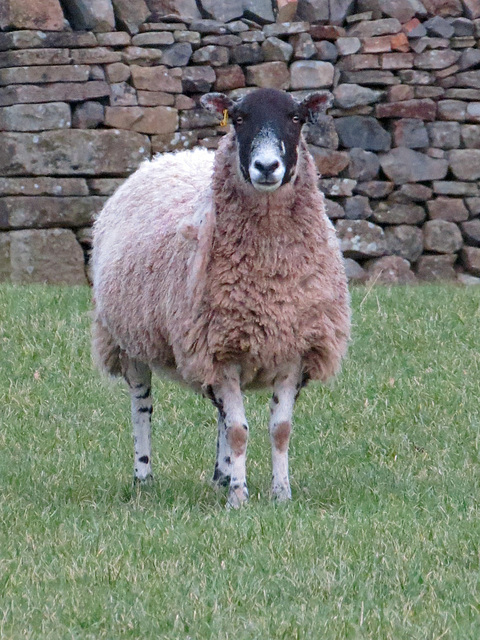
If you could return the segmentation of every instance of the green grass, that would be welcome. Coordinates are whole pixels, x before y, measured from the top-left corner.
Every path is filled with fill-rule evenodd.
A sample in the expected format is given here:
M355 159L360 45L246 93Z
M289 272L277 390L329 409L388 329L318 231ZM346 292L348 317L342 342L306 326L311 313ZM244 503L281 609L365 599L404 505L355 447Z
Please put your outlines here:
M298 403L291 452L292 503L278 506L269 502L270 456L267 432L267 395L248 395L246 403L251 429L248 466L251 503L237 513L224 510L225 496L210 487L216 431L214 411L207 401L167 382L155 383L154 442L155 486L141 491L131 489L132 453L128 396L121 385L102 381L92 367L89 349L89 291L85 289L3 286L0 292L0 639L113 639L136 638L201 640L340 639L479 639L480 631L480 289L440 287L358 289L353 291L354 329L350 352L341 375L331 386L309 386Z

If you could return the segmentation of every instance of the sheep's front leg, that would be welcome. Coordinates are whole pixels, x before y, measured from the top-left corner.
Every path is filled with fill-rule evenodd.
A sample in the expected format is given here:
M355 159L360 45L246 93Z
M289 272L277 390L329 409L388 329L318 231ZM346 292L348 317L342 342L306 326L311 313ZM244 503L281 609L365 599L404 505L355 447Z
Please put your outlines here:
M151 457L151 418L153 409L151 395L151 371L149 367L141 362L129 359L124 372L124 377L128 385L131 399L131 410L133 427L134 449L134 480L140 482L146 482L152 478Z
M274 384L274 392L271 400L269 430L272 449L272 497L280 501L285 501L291 499L291 492L289 480L288 457L289 442L292 428L292 417L295 401L302 385L300 370L300 366L296 364L277 377Z
M213 480L221 484L229 484L229 489L227 507L238 508L248 500L248 492L246 482L246 453L248 437L248 427L245 415L238 371L234 366L225 369L221 381L207 390L212 401L219 411L217 449L217 457L214 476Z

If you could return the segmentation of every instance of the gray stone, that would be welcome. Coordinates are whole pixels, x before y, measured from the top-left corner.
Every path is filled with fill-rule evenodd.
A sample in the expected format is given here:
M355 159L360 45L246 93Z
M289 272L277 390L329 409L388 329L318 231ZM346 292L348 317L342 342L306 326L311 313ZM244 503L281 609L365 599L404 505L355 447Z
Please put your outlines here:
M455 77L456 79L456 86L459 87L475 88L480 89L480 69L478 70L470 71L466 71L461 73L457 73Z
M477 276L480 276L480 248L475 247L465 246L460 253L461 259L466 269L471 273Z
M335 88L333 92L335 100L335 106L347 109L376 102L382 97L382 92L369 89L369 88L354 84L340 84Z
M469 210L470 214L471 217L475 217L480 216L480 197L470 197L465 199L466 204Z
M449 23L453 26L455 36L471 36L475 35L474 24L470 19L459 17L454 19Z
M476 219L464 222L460 225L463 236L466 242L470 245L476 246L480 246L480 219Z
M113 31L115 27L115 18L111 0L64 0L63 3L69 21L74 30L91 30L100 32Z
M94 101L87 101L79 104L74 110L72 120L72 127L78 129L94 129L104 122L104 107L100 102Z
M336 131L333 117L323 114L316 119L315 124L310 123L305 126L304 133L307 142L316 146L334 149L338 148L339 139Z
M173 132L178 128L178 111L174 108L162 106L152 107L127 106L125 107L106 107L105 112L105 125L111 127L119 129L125 129L147 134L163 134Z
M329 20L330 15L329 8L329 0L298 0L297 16L302 20L312 22L325 21Z
M423 226L424 247L427 251L431 251L437 253L454 253L460 250L463 244L462 235L457 225L452 222L439 219L427 221Z
M159 64L159 63L163 56L163 52L159 49L129 46L122 51L121 56L124 63L131 65L141 65L150 66L154 64Z
M448 153L448 159L451 170L456 178L462 180L478 180L480 177L480 149L456 149L458 150L453 150Z
M194 129L208 127L216 127L219 123L219 119L217 115L200 108L201 109L195 109L183 112L180 117L180 129Z
M446 176L448 169L448 161L440 159L434 159L424 154L403 147L393 148L390 152L380 155L380 163L383 171L389 179L398 184L402 184L408 182L419 182L433 180L441 180Z
M437 116L438 120L457 121L465 121L466 117L466 111L467 103L457 100L440 100L438 103L438 107Z
M471 196L479 196L479 188L476 182L463 182L456 180L454 181L435 181L433 184L434 192L437 194L442 195Z
M0 178L0 196L16 196L20 195L27 196L40 196L44 195L65 196L86 196L90 194L85 179L81 178L57 178L37 177L33 178L27 177L21 178Z
M430 36L431 35L436 36L444 38L449 38L453 36L455 31L453 27L450 22L440 16L436 16L432 18L423 23L423 24Z
M366 219L370 217L372 213L368 197L360 195L356 195L346 199L344 206L345 218L349 220L357 220Z
M388 253L401 257L411 262L415 262L421 255L423 251L423 233L418 227L409 224L405 225L397 225L384 228Z
M273 11L271 0L243 0L244 17L245 17L261 24L263 24L275 22L275 17Z
M182 70L182 76L183 92L204 93L210 91L212 84L215 82L216 78L215 72L212 67L206 66L201 66L197 67L187 67Z
M429 142L432 147L444 149L454 149L459 147L460 143L460 124L457 122L433 122L426 125L429 137Z
M15 67L0 69L0 86L15 84L39 84L57 82L86 82L89 78L90 67L86 65L54 65L50 66L35 66Z
M460 133L461 133L461 138L464 146L468 148L480 149L480 125L462 125ZM455 146L459 147L459 144Z
M429 146L428 132L423 121L417 118L404 118L393 122L393 131L394 145L398 147L417 148L424 148Z
M75 196L58 197L54 196L16 196L0 198L0 228L4 230L12 229L62 227L77 227L92 224L94 214L100 211L106 199L96 196L79 197Z
M348 177L360 181L370 181L376 178L379 172L380 164L377 155L360 148L352 148L350 151L350 163L348 169Z
M259 44L254 42L255 43L246 43L238 46L231 51L231 62L239 64L254 64L263 62L264 58L263 50Z
M138 90L153 91L160 91L170 93L182 93L182 76L189 72L185 68L183 72L179 69L169 69L165 66L147 67L132 64L131 69L133 85ZM204 91L208 91L215 78L215 72L209 67L202 67L199 74L204 73L205 68L209 70L210 74L213 78ZM196 68L189 69L194 76L197 72Z
M326 40L324 40L315 44L316 50L317 55L320 60L335 63L338 57L338 51L336 45ZM311 55L307 57L312 57Z
M389 224L394 225L398 224L403 225L407 224L411 225L418 224L424 221L426 216L424 209L418 205L410 203L406 204L396 203L392 203L388 202L380 202L375 208L372 214L372 219L376 222L382 224Z
M191 44L186 42L184 43L176 43L164 48L162 51L161 63L169 67L184 67L189 63L193 50Z
M367 116L348 116L335 119L335 127L341 143L344 147L351 148L356 147L372 151L384 151L390 148L391 144L391 136L379 123L375 118Z
M308 33L303 33L294 35L290 39L290 43L294 49L294 59L308 59L313 57L317 54L317 49L311 37Z
M167 15L174 16L179 19L191 22L191 28L198 31L192 25L202 22L200 12L197 5L196 0L148 0L148 5L152 14L151 18L152 22L159 21Z
M243 8L242 3L237 0L201 0L201 5L203 9L207 14L209 18L221 22L227 22L242 17L243 13Z
M109 196L113 194L116 190L119 187L126 181L122 178L94 178L87 181L88 187L92 195Z
M135 132L99 130L97 131L59 130L36 134L22 133L0 133L0 174L6 176L39 175L129 175L146 158L150 157L150 145L148 137Z
M403 203L407 203L411 201L418 202L424 202L428 200L432 197L432 189L425 185L414 183L407 183L402 185L396 193L399 197L397 202Z
M110 106L137 106L137 93L131 85L125 82L115 83L110 85Z
M281 61L288 62L291 58L293 54L293 46L283 41L279 38L273 36L266 39L261 45L264 57L266 61Z
M336 229L340 244L340 248L345 257L354 258L362 258L379 257L385 254L387 249L387 245L384 232L381 227L365 220L339 220L336 224Z
M83 252L72 231L67 229L47 229L43 230L20 230L1 235L9 241L10 267L7 279L16 284L47 283L52 284L85 285L87 282L85 273Z
M42 104L32 104L16 105L0 108L0 131L19 131L28 132L67 128L71 127L71 114L69 105L61 102L54 102Z
M213 45L225 47L235 47L242 44L242 38L231 34L226 35L212 35L204 36L201 40L202 45ZM248 33L243 35L245 36L251 33L259 33L262 39L264 39L263 32L246 32Z
M318 184L319 188L325 195L337 197L338 196L344 196L348 197L352 196L353 189L356 185L356 181L350 179L338 178L328 178L319 180Z
M325 211L327 215L330 219L339 219L345 217L345 212L342 206L337 202L324 197ZM1 188L1 182L0 184L0 190Z
M453 266L456 261L456 254L447 254L445 255L425 255L420 257L416 265L415 271L418 278L425 281L440 282L447 280L452 280L456 279L456 273Z
M150 11L145 1L146 0L112 0L113 5L116 18L119 24L128 30L132 34L137 34L139 30L139 26L146 21L150 14Z
M410 284L414 283L416 279L414 274L410 268L410 263L405 259L399 256L385 256L378 259L369 260L365 264L367 280L372 283L386 284L391 285L406 284Z
M147 32L141 33L134 35L131 40L131 44L135 46L143 46L152 47L170 45L174 43L175 41L173 34L170 32L152 32Z
M365 282L367 276L365 271L361 265L357 262L351 258L344 258L344 265L346 276L348 281L354 283L361 283Z
M457 279L460 284L467 286L476 286L480 285L480 277L476 277L468 274L459 272L457 275Z
M263 29L263 31L266 37L286 35L290 35L298 33L307 32L310 30L311 26L308 22L291 22L287 23L278 23L270 25L266 25Z
M359 38L353 37L341 37L336 40L336 47L340 55L349 55L357 53L361 47L361 42Z
M365 84L372 85L386 86L400 84L400 79L390 71L386 70L366 70L362 71L341 71L341 78L342 82L359 84L361 85Z
M208 63L213 67L224 66L228 64L229 58L229 51L227 47L212 45L207 45L196 50L192 56L192 62L195 64L201 64Z
M378 20L361 22L353 27L348 32L348 36L350 37L357 36L355 37L365 38L386 35L395 34L401 31L401 24L396 18L387 18Z
M460 56L459 52L448 49L442 50L438 49L428 51L415 55L414 62L415 67L422 69L433 69L438 70L447 68L456 63Z
M460 198L455 198L439 197L427 203L429 215L430 219L439 219L454 222L460 222L468 220L468 211L462 199Z
M355 192L362 195L368 196L369 198L376 199L384 198L390 194L394 188L394 184L390 182L382 181L373 181L361 182L357 183L355 188Z
M458 62L459 67L462 71L472 67L480 64L480 50L471 48L469 48L462 52Z
M273 88L281 90L287 90L290 85L290 75L286 63L278 61L268 62L257 65L247 67L246 72L246 81L248 85L253 85L264 88Z
M328 62L308 60L298 61L291 64L290 68L291 84L291 89L312 89L329 87L333 84L334 69L333 65Z
M331 24L338 25L342 25L345 19L349 13L353 8L355 4L354 0L329 0L329 13L330 11L329 21Z
M128 81L131 75L130 67L123 63L120 62L107 65L105 69L106 77L110 83L115 83Z

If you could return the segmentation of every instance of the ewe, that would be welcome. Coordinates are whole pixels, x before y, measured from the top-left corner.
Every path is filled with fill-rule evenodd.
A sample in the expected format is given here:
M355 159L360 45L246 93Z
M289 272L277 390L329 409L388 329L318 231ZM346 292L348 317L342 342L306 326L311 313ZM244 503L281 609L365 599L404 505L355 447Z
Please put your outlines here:
M272 495L281 501L291 497L288 472L288 451L294 403L302 386L309 380L326 380L337 371L349 340L350 320L349 299L343 264L333 227L325 214L323 196L318 190L316 169L301 133L302 125L326 107L326 95L313 93L300 103L286 93L262 88L235 102L218 92L202 96L202 106L221 115L227 111L234 129L223 138L216 153L202 149L163 155L143 164L110 198L95 224L93 258L95 311L93 344L97 362L110 374L123 376L129 386L133 418L136 480L145 481L151 474L151 371L165 374L208 396L218 410L217 456L213 481L229 486L228 505L236 508L248 499L245 468L248 431L241 391L251 388L273 388L269 426L273 466Z

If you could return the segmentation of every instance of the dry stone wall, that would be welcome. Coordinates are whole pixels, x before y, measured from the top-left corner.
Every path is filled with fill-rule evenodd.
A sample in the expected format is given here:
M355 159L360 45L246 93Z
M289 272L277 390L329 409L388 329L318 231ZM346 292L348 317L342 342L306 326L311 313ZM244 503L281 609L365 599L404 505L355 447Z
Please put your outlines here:
M107 198L145 157L200 145L214 149L225 130L214 117L198 108L200 94L214 89L238 98L258 86L285 89L300 98L313 89L332 92L333 107L305 132L320 175L319 184L327 199L328 213L335 224L351 281L407 282L455 279L465 283L480 283L480 0L359 0L355 1L302 0L254 1L200 0L3 0L0 13L0 280L18 282L86 283L92 220Z

